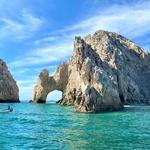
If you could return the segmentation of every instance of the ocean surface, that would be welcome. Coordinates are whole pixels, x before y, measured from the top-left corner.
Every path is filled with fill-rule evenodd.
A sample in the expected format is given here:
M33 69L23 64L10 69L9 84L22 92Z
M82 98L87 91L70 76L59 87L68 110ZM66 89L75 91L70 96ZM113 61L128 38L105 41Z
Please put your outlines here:
M150 150L150 106L137 106L125 107L124 111L118 112L114 112L94 114L76 113L72 107L61 106L56 104L35 104L21 103L19 104L10 104L14 108L14 112L10 113L6 113L0 112L0 150ZM0 110L7 108L7 104L0 104Z

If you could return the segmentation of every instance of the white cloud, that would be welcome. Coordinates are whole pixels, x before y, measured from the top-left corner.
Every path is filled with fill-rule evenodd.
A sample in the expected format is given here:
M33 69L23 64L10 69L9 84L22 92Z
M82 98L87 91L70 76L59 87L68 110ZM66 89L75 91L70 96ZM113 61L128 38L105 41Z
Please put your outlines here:
M31 70L28 68L18 69L18 70L12 67L9 67L9 68L11 71L12 73L13 69L15 69L15 73L19 74L23 74L28 72L29 71Z
M71 27L60 30L60 32L64 32L77 33L83 35L84 35L95 32L97 30L101 29L119 33L131 38L139 37L149 32L150 32L150 29L148 25L150 24L150 2L147 1L146 3L146 1L142 3L138 3L130 6L128 4L127 6L115 5L108 8L103 11L102 11L97 12L97 14L93 15L93 17L88 18L76 24L71 26Z
M19 86L28 86L26 85L30 86L34 84L32 83L35 83L37 78L38 77L31 79L26 80L28 79L24 80L18 80L17 83Z
M11 64L12 66L19 67L35 65L50 63L56 61L65 59L68 56L70 56L72 48L72 44L71 43L73 42L69 41L68 42L68 43L59 44L61 43L57 44L59 45L50 46L42 48L33 49L31 52L26 55L26 57L20 59L15 61Z
M40 46L42 44L43 45L54 41L58 39L58 37L52 36L47 36L49 37L45 37L42 39L37 40L33 43L37 46Z
M18 40L16 41L32 37L35 32L39 30L43 22L39 17L34 16L31 14L23 10L20 16L20 19L18 20L10 18L5 17L1 18L0 19L1 24L0 33L1 33L0 35L0 39L5 39Z

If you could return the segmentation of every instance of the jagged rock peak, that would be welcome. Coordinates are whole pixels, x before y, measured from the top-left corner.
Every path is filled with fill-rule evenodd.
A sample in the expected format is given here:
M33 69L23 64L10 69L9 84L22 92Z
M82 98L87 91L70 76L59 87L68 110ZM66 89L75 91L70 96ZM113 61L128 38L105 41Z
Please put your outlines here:
M1 59L0 60L0 101L1 103L14 102L19 102L19 90L15 80L13 78L10 72L9 71L7 66L5 62Z
M63 98L59 102L60 104L67 105L74 105L77 111L84 112L93 112L106 111L117 110L122 109L124 104L139 103L150 103L150 80L149 82L150 74L150 55L141 48L131 41L124 37L118 34L111 32L99 30L92 35L87 36L83 39L80 37L75 37L73 55L69 61L64 63L58 67L54 76L47 77L43 79L39 78L38 82L34 89L34 93L33 102L45 102L48 93L55 89L59 90L63 92ZM44 85L40 83L47 81ZM44 92L44 96L42 95Z

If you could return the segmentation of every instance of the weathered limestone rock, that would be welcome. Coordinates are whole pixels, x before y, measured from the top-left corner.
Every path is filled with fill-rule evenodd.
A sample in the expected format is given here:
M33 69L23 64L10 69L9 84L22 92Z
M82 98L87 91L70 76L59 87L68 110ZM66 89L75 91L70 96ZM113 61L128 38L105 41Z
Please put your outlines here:
M15 102L19 102L19 92L18 87L15 80L14 80L7 67L6 63L2 60L0 58L0 103Z
M76 37L74 43L74 48L73 55L70 61L66 62L59 66L54 76L49 76L47 70L44 70L40 75L37 84L34 89L34 94L33 101L38 103L46 101L47 94L55 89L63 92L63 98L58 103L65 105L74 105L77 111L82 112L90 112L109 111L118 110L123 108L123 104L140 103L150 103L150 55L141 48L135 44L131 41L122 36L115 33L99 30L94 35L90 35L82 39L80 37Z

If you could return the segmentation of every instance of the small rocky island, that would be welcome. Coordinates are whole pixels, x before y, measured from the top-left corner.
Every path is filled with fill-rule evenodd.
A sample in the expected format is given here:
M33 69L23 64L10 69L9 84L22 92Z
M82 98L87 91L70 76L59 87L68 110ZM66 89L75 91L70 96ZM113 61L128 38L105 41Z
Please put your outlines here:
M9 71L7 66L5 62L4 61L0 59L0 103L19 102L19 90L15 80L13 78L10 72Z
M54 75L55 76L49 76L48 70L44 70L40 73L37 84L34 89L34 95L32 101L36 103L45 103L48 93L54 90L58 90L63 92L63 97L58 103L65 105L71 105L75 106L76 110L80 112L90 112L111 111L118 110L122 109L124 104L143 103L150 104L150 56L148 53L131 41L122 36L115 33L100 30L91 35L88 36L83 39L79 37L76 37L74 43L74 49L72 58L67 62L65 62L58 67Z

